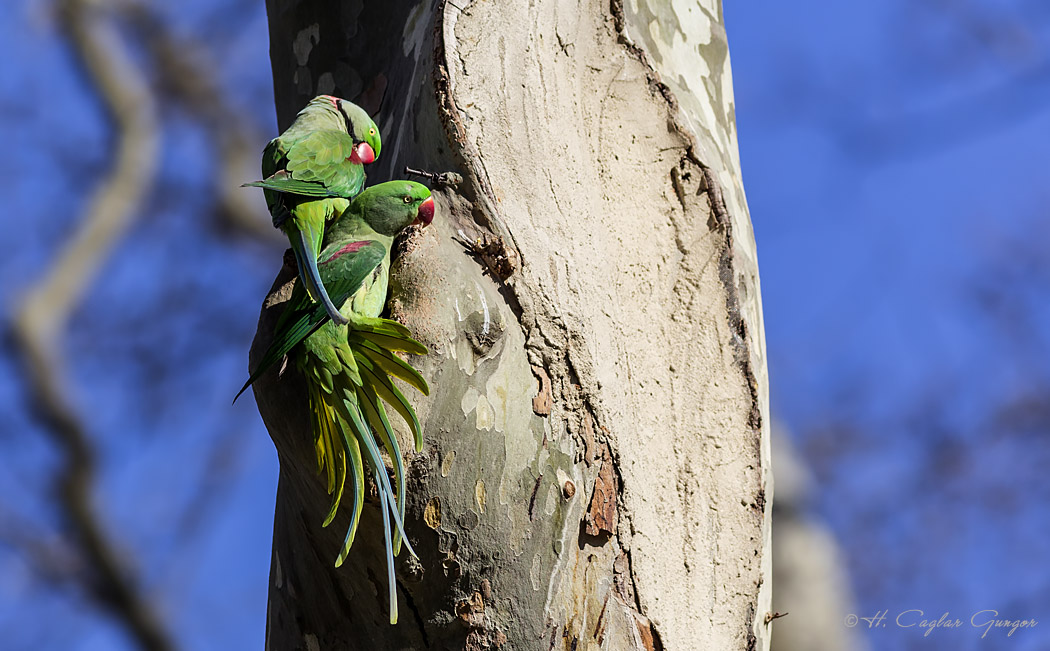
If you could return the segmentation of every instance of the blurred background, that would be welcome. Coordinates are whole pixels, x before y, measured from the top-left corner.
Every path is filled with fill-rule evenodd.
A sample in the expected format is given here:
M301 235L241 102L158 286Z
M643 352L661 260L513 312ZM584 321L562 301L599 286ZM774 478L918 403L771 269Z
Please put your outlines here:
M759 248L776 442L775 609L792 613L775 623L774 649L1050 649L1050 445L1050 218L1050 3L1045 0L883 0L867 3L800 1L726 3L743 171ZM0 648L80 650L260 648L263 644L276 457L251 398L228 405L242 381L258 309L286 248L256 193L236 187L256 174L261 147L276 134L265 13L261 1L22 0L0 22L0 125L10 156L0 157L8 204L1 216L9 244L0 264L3 327L0 386ZM996 610L1003 620L1036 619L1036 628L980 635L969 619L980 610ZM893 619L909 610L964 620L959 629L900 628ZM846 627L846 615L874 618L886 610L886 625Z

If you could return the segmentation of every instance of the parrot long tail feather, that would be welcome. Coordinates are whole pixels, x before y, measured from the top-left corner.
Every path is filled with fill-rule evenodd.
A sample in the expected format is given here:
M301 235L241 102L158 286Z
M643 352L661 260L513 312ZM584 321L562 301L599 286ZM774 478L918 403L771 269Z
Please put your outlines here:
M386 472L377 470L385 468L380 452L369 427L365 423L357 404L345 404L345 417L349 417L356 432L358 432L368 455L368 459L374 470L377 477L378 488L380 492L385 491L386 495L390 500L391 515L398 531L405 540L405 545L410 554L414 557L418 557L407 538L400 514L393 508L394 500L394 493ZM390 544L389 536L387 536L387 544Z
M359 386L362 382L358 369L356 360L349 346L336 345L333 349L343 366L342 371L346 373L353 384Z
M323 441L324 427L323 407L319 407L319 392L315 385L309 384L309 395L310 407L313 423L313 431L315 435L315 450L318 469L318 475L325 469L326 465L327 452Z
M326 488L328 493L333 496L331 504L322 525L327 527L337 514L345 488L348 458L353 461L348 455L340 431L341 427L337 420L337 416L331 404L331 394L324 393L316 383L310 383L310 406L314 416L315 445L319 466L318 473L326 472ZM359 460L352 468L360 468Z
M343 482L346 473L345 454L341 447L336 447L336 435L334 431L334 415L328 407L327 411L329 418L326 423L325 432L325 446L329 454L328 473L328 493L332 494L334 488L335 494L333 501L333 513L337 508L343 492ZM337 472L339 476L338 483L336 476Z
M384 523L384 541L387 559L388 578L390 593L390 611L391 623L396 623L397 616L396 603L396 588L393 558L392 529L390 523L391 518L407 549L413 556L417 556L405 534L402 519L397 511L394 494L371 429L366 424L352 387L347 386L345 378L341 378L340 387L343 399L338 401L337 407L340 417L350 424L349 430L353 432L355 438L364 445L378 490L380 501L380 508ZM348 535L348 540L336 563L337 567L341 565L348 552L352 537ZM344 428L344 436L349 444L349 438Z
M345 489L346 477L347 470L345 461L339 464L339 477L336 486L336 491L331 504L330 510L322 524L323 527L327 527L335 517ZM355 492L355 503L357 494Z
M422 435L420 423L411 405L398 388L394 385L386 374L376 368L364 355L360 353L358 360L359 369L363 377L379 395L399 413L409 426L413 435L415 451L422 452Z
M331 332L337 341L313 363L299 362L301 371L308 379L318 470L324 477L332 502L323 524L327 527L337 516L346 481L353 481L353 503L351 520L335 564L338 568L346 561L359 525L363 506L365 472L371 472L376 483L384 525L383 538L388 573L391 622L397 619L395 558L403 545L413 556L417 555L405 533L404 518L407 496L407 472L397 436L392 427L385 402L403 418L411 430L415 449L422 450L421 426L412 406L392 379L396 377L424 394L430 393L425 378L393 351L423 354L427 348L411 338L409 330L397 322L385 319L351 316L352 325ZM383 451L389 456L393 469L393 477L387 472ZM316 305L316 314L321 314L321 307Z
M382 348L392 351L402 351L420 355L427 354L427 350L423 345L407 336L401 336L380 332L359 330L355 328L350 331L348 339L351 343L363 340L372 342Z
M332 494L335 488L335 473L336 454L330 430L331 430L332 414L322 398L320 389L316 384L310 383L309 388L310 393L309 400L314 422L315 448L319 474L327 471L326 476L327 482L326 486L328 494Z
M296 227L295 233L289 237L296 260L300 279L309 294L314 300L323 304L327 313L335 323L343 325L349 322L332 302L321 279L316 260L317 251L304 231Z
M326 404L327 414L329 418L325 424L324 432L325 444L330 455L331 460L328 465L328 491L330 495L334 493L330 509L321 526L327 527L337 514L345 488L347 470L346 465L347 456L341 445L339 449L335 448L336 434L333 430L338 427L335 423L335 415Z
M396 588L393 557L394 553L391 545L389 536L385 536L386 547L389 593L390 609L390 624L393 625L397 623L397 611ZM383 521L384 531L390 532L390 519L388 513L388 507L393 506L388 503L388 498L384 492L380 491L381 510L383 515ZM386 474L376 469L377 481L379 474Z
M410 330L400 323L394 320L377 317L354 316L354 330L361 332L371 332L393 336L412 340L412 334Z
M340 567L346 559L353 542L357 526L363 509L364 487L364 467L357 438L347 435L350 428L344 420L340 419L340 431L343 437L345 448L349 455L350 466L353 470L354 488L352 523L348 528L344 543L335 563L335 567Z
M358 351L363 354L378 367L390 375L397 377L419 391L425 396L429 396L429 387L425 379L409 364L388 350L384 349L369 341L359 341Z
M406 478L403 460L397 438L392 429L383 407L374 391L366 384L358 389L359 404L363 407L362 411L373 431L381 440L385 449L393 462L395 479L397 485L396 498L397 511L403 521L405 509ZM394 556L398 555L401 543L401 535L395 531L393 543Z

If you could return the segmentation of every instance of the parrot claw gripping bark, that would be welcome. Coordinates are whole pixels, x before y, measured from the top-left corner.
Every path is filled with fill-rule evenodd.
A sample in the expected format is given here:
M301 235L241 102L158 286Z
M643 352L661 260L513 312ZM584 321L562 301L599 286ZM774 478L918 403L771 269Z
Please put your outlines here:
M351 199L363 190L365 179L363 165L373 162L380 154L381 144L378 128L365 111L351 102L323 94L311 100L298 115L291 126L268 144L263 153L262 168L263 180L245 184L247 187L262 187L275 226L286 233L296 258L300 278L311 299L324 305L329 317L339 324L348 323L331 299L320 276L317 265L326 223L341 214Z
M428 396L429 388L423 377L397 355L396 351L422 355L428 352L400 322L379 318L386 301L391 246L395 235L412 223L430 224L434 215L434 203L426 186L408 181L392 181L365 189L331 225L319 258L319 275L348 323L343 325L330 320L323 305L312 302L301 281L295 288L275 327L273 341L238 396L267 369L290 353L300 373L306 378L319 473L323 473L332 502L322 526L330 524L336 516L348 479L352 488L351 519L342 548L335 561L336 568L344 563L354 540L363 506L366 467L371 474L378 490L384 530L388 575L391 625L397 621L397 608L393 558L399 553L402 541L411 555L415 556L403 526L406 484L405 470L398 440L388 419L384 401L410 426L416 452L422 451L422 430L413 408L392 380L393 376ZM380 449L384 449L392 463L396 490L389 479Z

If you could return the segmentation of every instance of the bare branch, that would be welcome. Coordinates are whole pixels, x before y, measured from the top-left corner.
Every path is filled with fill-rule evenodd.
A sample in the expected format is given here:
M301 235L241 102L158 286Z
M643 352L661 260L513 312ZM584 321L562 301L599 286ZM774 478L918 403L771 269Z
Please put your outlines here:
M113 169L97 190L73 236L44 277L28 290L23 303L14 318L13 333L22 353L37 413L65 457L65 468L55 477L60 504L90 574L88 590L121 620L143 649L166 650L174 647L173 641L129 575L123 556L105 530L91 501L96 471L95 453L85 426L67 396L69 383L60 351L63 332L71 314L117 242L127 230L155 175L160 144L154 103L145 78L135 66L118 33L99 7L84 0L67 0L61 4L61 21L115 124L118 136Z

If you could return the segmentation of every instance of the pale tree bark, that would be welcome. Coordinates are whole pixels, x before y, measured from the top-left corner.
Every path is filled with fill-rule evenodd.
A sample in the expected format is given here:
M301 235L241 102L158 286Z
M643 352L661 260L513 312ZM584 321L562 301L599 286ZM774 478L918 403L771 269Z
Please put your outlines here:
M432 351L417 363L434 388L429 399L415 398L425 429L425 452L409 456L408 531L420 559L398 559L399 625L387 625L379 515L370 502L348 564L332 568L347 516L321 530L327 498L316 476L303 386L293 369L266 375L256 386L256 399L282 460L275 519L267 640L268 649L552 649L767 649L770 587L767 386L755 246L740 180L726 39L718 3L626 8L597 1L324 3L316 0L269 0L271 51L281 129L311 96L325 92L347 97L378 113L384 144L380 161L369 168L372 182L400 175L404 166L462 173L464 183L437 191L439 214L432 227L409 237L394 268L390 308ZM286 264L266 301L251 359L257 362L288 292L293 270ZM461 231L469 241L488 238L484 251L473 256L452 238Z

